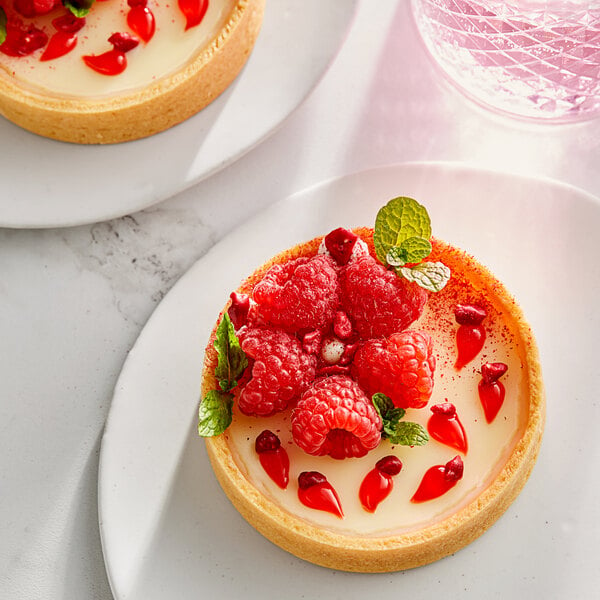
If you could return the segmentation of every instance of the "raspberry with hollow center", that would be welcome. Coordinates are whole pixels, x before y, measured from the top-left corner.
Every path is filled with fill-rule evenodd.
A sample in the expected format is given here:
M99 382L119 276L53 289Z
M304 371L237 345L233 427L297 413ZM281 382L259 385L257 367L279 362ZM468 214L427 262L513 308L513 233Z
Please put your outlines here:
M428 333L410 330L394 334L386 339L366 341L356 352L352 367L352 374L360 386L370 395L379 392L389 396L396 407L407 408L421 408L426 405L432 393L435 364L432 341Z
M348 264L340 275L343 307L361 338L366 339L385 337L405 329L420 316L427 299L427 293L423 288L400 277L386 268L370 256L363 256Z
M303 352L300 342L293 336L285 332L267 328L244 329L240 334L240 343L251 364L251 377L242 388L238 398L238 406L244 414L259 416L268 416L283 410L306 389L315 376L316 358Z
M261 281L256 284L253 291L253 299L257 304L257 316L269 324L277 326L293 333L304 330L324 329L333 320L340 296L339 283L335 263L329 256L318 255L311 258L301 257L282 264L275 264L267 272Z
M295 443L308 454L321 456L328 455L337 459L363 456L378 445L381 435L382 422L371 402L357 384L349 377L342 375L334 375L316 380L304 393L292 413L292 432Z

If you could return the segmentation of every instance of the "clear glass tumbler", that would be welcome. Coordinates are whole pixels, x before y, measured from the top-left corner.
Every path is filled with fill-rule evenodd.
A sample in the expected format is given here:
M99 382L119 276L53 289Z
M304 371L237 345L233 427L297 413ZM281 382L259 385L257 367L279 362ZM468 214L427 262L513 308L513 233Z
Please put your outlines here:
M600 116L600 0L412 0L413 11L418 28L427 48L451 80L472 98L488 106L523 117L553 121L568 121Z

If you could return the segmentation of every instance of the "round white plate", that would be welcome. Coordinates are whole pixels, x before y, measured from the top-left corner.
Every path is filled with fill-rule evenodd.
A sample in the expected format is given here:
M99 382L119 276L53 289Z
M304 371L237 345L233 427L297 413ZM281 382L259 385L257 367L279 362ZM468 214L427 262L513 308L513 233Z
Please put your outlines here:
M339 2L316 0L268 0L259 38L247 64L233 84L214 102L198 114L172 129L143 140L108 146L85 146L63 143L43 138L28 132L0 117L0 179L2 186L0 197L0 226L16 228L63 227L106 220L135 212L165 199L229 164L266 138L299 106L318 82L342 45L358 4L358 0Z
M553 182L529 179L446 164L413 163L366 171L315 186L274 205L218 243L175 286L151 317L126 361L116 389L102 444L99 477L100 527L108 574L116 600L227 598L381 598L399 594L406 598L495 598L519 596L584 598L597 591L597 541L600 537L600 471L594 466L600 456L600 437L595 434L600 418L600 373L595 356L600 327L597 299L600 291L600 268L597 236L600 229L600 202L577 189ZM453 556L412 571L379 575L346 574L318 567L297 559L268 542L239 516L217 484L195 427L204 347L210 331L231 290L258 265L280 250L335 228L373 224L377 209L397 194L413 196L428 206L435 235L470 251L493 270L519 300L538 338L547 387L548 419L541 455L526 488L508 511L486 534Z

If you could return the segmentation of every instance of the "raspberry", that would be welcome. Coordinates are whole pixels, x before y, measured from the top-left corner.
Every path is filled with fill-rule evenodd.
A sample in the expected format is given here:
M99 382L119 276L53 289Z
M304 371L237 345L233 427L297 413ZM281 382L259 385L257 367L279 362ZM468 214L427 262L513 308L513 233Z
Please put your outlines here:
M336 459L364 456L368 451L376 447L380 441L382 422L371 402L357 384L346 375L335 375L316 380L304 393L292 413L292 432L295 443L309 455L328 455Z
M54 9L58 2L55 0L15 0L13 5L16 11L23 16L27 18L32 18L38 15L46 14Z
M323 329L332 321L339 302L340 293L335 263L329 256L318 255L310 259L303 257L281 264L276 264L269 269L262 280L254 287L253 298L257 304L258 317L269 324L277 326L293 333L303 330Z
M405 331L391 335L388 339L366 341L357 351L353 360L352 374L360 386L370 395L379 392L389 396L396 407L407 408L423 408L427 403L433 390L433 375L435 368L435 359L432 341L427 333L415 331Z
M419 286L399 277L391 271L386 270L383 266L370 256L363 256L352 262L343 270L340 280L344 308L361 338L365 339L385 337L405 329L420 316L427 299L427 292Z
M259 416L268 416L283 410L306 389L315 376L316 357L304 353L300 343L296 338L286 332L265 328L244 329L240 333L241 346L251 362L251 378L243 387L238 398L238 406L244 414Z

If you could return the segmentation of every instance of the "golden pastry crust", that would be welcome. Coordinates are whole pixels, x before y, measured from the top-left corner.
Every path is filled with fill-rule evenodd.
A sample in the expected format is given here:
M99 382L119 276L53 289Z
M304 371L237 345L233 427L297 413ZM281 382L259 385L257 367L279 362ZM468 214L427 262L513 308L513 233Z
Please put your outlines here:
M528 400L528 412L524 432L498 475L480 495L452 516L420 530L389 536L352 536L336 533L314 525L285 511L255 488L240 471L228 446L228 432L216 437L206 439L207 452L217 478L226 494L243 517L268 539L296 556L319 565L340 570L362 572L387 572L407 569L427 564L453 553L470 543L490 527L504 512L520 492L531 472L539 451L545 422L545 398L538 352L531 330L516 302L488 270L466 254L439 240L433 240L435 260L441 260L455 273L467 272L469 284L486 294L503 314L509 327L514 333L522 350L523 384ZM315 255L322 238L317 238L277 255L251 275L237 291L248 293L271 265L298 257ZM214 329L205 353L202 394L216 388L215 371ZM365 240L371 238L372 230L362 228L354 230Z
M76 100L45 95L24 88L0 68L0 114L21 127L43 136L63 141L85 144L102 144L129 141L149 136L174 126L195 114L215 99L231 84L246 62L257 38L262 22L265 0L238 0L220 33L199 54L193 61L179 71L137 91L104 99Z

